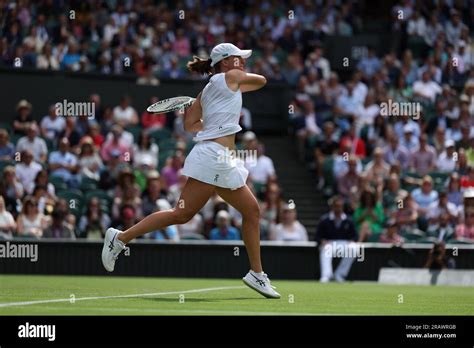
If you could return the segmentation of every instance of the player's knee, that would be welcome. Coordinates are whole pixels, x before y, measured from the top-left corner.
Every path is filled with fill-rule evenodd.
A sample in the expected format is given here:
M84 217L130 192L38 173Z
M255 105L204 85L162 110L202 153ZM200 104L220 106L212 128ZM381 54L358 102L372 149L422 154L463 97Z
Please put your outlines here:
M243 217L247 219L258 221L260 220L260 208L258 204L256 203L254 204L252 204L247 210Z
M189 211L181 209L177 209L176 211L175 209L175 218L176 224L184 224L191 220L194 214L194 212Z

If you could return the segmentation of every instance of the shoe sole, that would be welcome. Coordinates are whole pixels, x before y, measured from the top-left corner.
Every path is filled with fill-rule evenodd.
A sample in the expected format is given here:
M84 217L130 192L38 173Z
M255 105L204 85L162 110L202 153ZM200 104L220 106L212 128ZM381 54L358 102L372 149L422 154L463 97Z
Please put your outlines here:
M270 299L277 299L281 298L281 296L275 297L263 292L256 288L250 283L245 280L245 278L242 278L243 283L253 290L257 292L263 296Z

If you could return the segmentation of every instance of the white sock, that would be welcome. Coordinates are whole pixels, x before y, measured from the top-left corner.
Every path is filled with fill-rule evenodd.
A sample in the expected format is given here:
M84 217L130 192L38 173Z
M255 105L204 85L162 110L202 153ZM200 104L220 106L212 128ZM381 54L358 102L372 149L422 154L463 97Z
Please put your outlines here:
M256 272L252 270L251 272L256 275L261 276L263 276L264 272L263 271L261 272Z

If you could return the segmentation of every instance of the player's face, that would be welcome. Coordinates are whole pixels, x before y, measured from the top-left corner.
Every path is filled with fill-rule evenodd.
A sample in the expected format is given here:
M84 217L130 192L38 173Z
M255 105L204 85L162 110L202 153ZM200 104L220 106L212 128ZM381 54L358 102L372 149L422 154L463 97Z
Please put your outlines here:
M244 71L245 67L246 59L243 58L239 56L232 56L228 58L229 62L230 69L238 69Z

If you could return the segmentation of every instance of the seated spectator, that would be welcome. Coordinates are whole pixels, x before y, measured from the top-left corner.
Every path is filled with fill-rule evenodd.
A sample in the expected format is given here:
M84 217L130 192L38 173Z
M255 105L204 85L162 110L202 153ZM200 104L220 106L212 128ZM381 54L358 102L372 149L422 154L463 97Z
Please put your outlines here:
M372 185L377 186L383 186L384 180L389 176L390 166L384 161L383 156L383 150L380 148L376 148L374 151L374 159L367 164L364 175L370 181Z
M280 222L280 214L281 216L283 202L282 197L282 193L280 187L275 183L270 183L265 192L265 197L264 201L260 204L261 210L260 226L261 238L262 240L269 239L270 232L273 227Z
M180 240L180 236L178 232L178 229L176 225L171 225L159 230L154 231L147 234L146 237L156 240L167 240L178 241ZM169 203L166 199L159 199L157 202L157 210L155 211L160 211L167 210L171 209L171 205Z
M379 242L382 243L402 244L404 241L403 237L402 237L398 234L398 230L397 223L395 219L388 219L385 225L386 227L383 233L380 235Z
M461 187L465 189L470 187L474 187L474 166L470 166L468 169L468 171L467 175L462 176L460 180L460 183Z
M364 241L374 242L378 241L383 228L383 224L385 219L383 208L381 203L376 201L376 193L371 189L369 190L364 190L360 196L360 202L353 215L353 219L359 234L359 242L366 242Z
M56 105L50 105L48 109L48 114L43 117L40 124L41 131L41 135L46 138L54 140L60 136L61 132L63 132L66 127L66 123L65 119L63 115L57 115Z
M459 175L455 172L450 175L448 183L447 194L448 198L448 202L452 203L458 208L462 205L463 201L463 193L461 192L460 181Z
M414 127L410 124L406 124L403 128L403 136L400 140L400 145L406 149L411 152L418 150L419 146L419 142L418 138L414 135ZM411 161L411 157L410 160L410 165L412 164Z
M413 91L414 95L420 97L428 102L433 103L437 95L440 94L442 90L438 83L437 83L431 79L432 77L430 71L424 71L422 75L422 79L414 82L413 87Z
M275 168L272 159L264 154L264 145L256 141L252 142L247 150L249 151L249 155L245 160L245 167L249 170L249 175L253 183L264 186L270 181L276 180Z
M418 213L420 217L426 217L430 209L430 205L437 201L439 196L437 191L433 189L433 179L429 176L423 177L421 188L417 188L412 192L412 196L418 207Z
M366 145L363 139L358 136L357 133L355 124L352 124L349 129L347 133L341 138L340 143L340 150L344 152L344 149L350 148L351 150L349 153L357 156L358 158L363 159L365 158L367 154Z
M82 144L81 149L79 154L78 163L80 170L80 176L96 180L98 181L100 178L100 173L103 168L103 163L100 157L96 151L91 138L85 140Z
M147 174L147 180L146 187L143 193L142 198L142 208L144 216L147 216L156 211L157 207L157 201L162 198L166 198L165 192L161 189L161 179L159 173L156 171L152 171ZM177 201L172 203L177 204Z
M158 145L154 143L153 139L149 135L145 130L142 130L138 138L138 143L133 145L133 165L135 168L139 168L145 164L148 166L149 163L153 169L156 169L158 165L158 151L159 153Z
M449 173L454 171L456 166L457 158L455 158L455 146L454 141L448 139L445 143L445 151L444 151L440 154L436 163L436 167L438 171L446 173Z
M56 202L55 209L58 208L56 209L62 210L66 212L65 221L67 223L73 228L76 224L76 217L75 215L71 213L69 206L70 203L65 199L63 198L59 198Z
M31 125L35 123L31 115L32 109L32 105L26 100L24 99L17 103L16 110L17 114L14 120L13 124L13 128L14 134L25 136L27 132Z
M38 129L37 124L33 123L26 129L27 135L19 139L16 147L16 151L21 152L28 150L32 153L36 162L43 163L47 160L48 149L46 143L43 139L38 136Z
M47 192L47 188L46 186L36 185L32 193L32 198L36 201L38 205L38 209L40 213L46 214L53 211L54 205L55 205L55 201L48 196Z
M435 238L439 241L443 241L446 242L450 240L455 238L455 228L451 225L450 221L451 217L447 211L442 211L437 219L435 223L430 223L426 233L427 237L431 237Z
M398 209L398 203L397 198L405 191L400 188L400 177L396 174L391 174L386 184L386 186L383 192L382 199L382 203L386 214L389 215Z
M457 159L455 170L459 175L463 176L468 174L469 164L467 157L467 152L464 148L460 148L458 152L457 151L458 161Z
M37 202L30 196L28 196L23 200L23 204L21 212L17 219L17 235L20 237L29 237L42 238L44 229L48 226L48 221L46 217L39 211Z
M470 211L465 213L464 223L461 223L457 225L455 230L456 238L459 239L459 238L466 239L472 242L474 242L474 212Z
M5 202L3 196L0 195L0 240L11 239L16 232L17 228L15 220L10 212L6 210Z
M338 178L344 175L348 172L349 168L349 163L351 156L356 162L356 173L361 174L363 170L362 164L359 158L351 154L351 145L348 143L346 143L344 148L343 148L341 153L334 159L333 170L334 178Z
M113 125L111 130L112 138L105 141L101 149L100 154L102 158L105 162L109 162L112 158L112 152L118 152L119 156L122 161L129 162L131 158L131 149L128 143L121 139L123 130L121 126L117 125Z
M135 213L135 209L134 206L128 205L122 205L124 206L120 207L120 212L119 216L120 217L115 220L117 222L112 225L117 225L117 229L124 231L131 227L138 222L138 220Z
M226 210L222 210L217 213L216 218L216 227L210 231L210 240L240 240L240 233L238 229L230 225L231 216Z
M419 146L418 150L414 151L411 158L411 167L413 171L421 175L425 175L434 170L436 165L436 152L432 146L427 143L427 134L422 134L419 139Z
M149 133L150 133L156 130L161 129L165 127L167 122L166 114L149 113L146 109L141 116L141 123L144 129ZM149 102L149 105L153 105L159 101L159 97L152 97Z
M427 218L429 219L430 224L437 223L442 213L447 213L449 217L449 223L456 223L458 220L459 211L457 206L449 201L447 192L440 192L438 200L430 204L428 208Z
M89 131L86 137L90 137L92 140L94 147L98 149L101 148L105 140L104 136L101 133L100 124L96 122L92 122L89 127Z
M60 177L67 183L70 188L78 188L81 180L79 173L78 175L79 169L77 157L74 154L70 152L70 146L68 138L62 138L59 143L59 147L58 151L54 151L50 154L49 161L49 165L51 172L51 176L56 177Z
M5 200L5 204L8 211L12 212L15 217L18 213L17 208L19 205L19 200L23 197L24 193L24 189L21 183L16 176L16 171L15 167L11 166L6 166L3 171L3 176L0 181L1 185L1 191L3 196Z
M112 215L114 219L119 219L120 215L121 208L125 205L129 205L134 207L134 216L140 221L143 217L142 206L142 202L139 191L137 192L133 185L127 185L122 188L122 192L121 196L115 197L112 208Z
M357 66L357 70L358 69L362 72L364 79L369 80L370 80L375 73L382 67L380 60L376 55L375 49L369 45L367 53L368 51L368 53L366 57L362 58L359 62Z
M47 198L53 201L57 201L56 200L55 188L53 184L49 182L48 177L48 173L46 169L43 169L37 173L36 177L34 182L35 186L42 186L46 188L46 192Z
M38 163L33 160L33 153L29 150L24 150L21 154L21 162L16 165L16 176L23 187L27 194L32 194L35 184L35 180L38 173L43 170L43 167Z
M4 129L0 129L0 161L7 161L14 160L15 152L15 146L10 142L9 141L9 136L8 132Z
M79 145L81 140L81 134L76 127L77 123L76 117L67 117L66 119L66 123L64 129L61 131L56 139L68 138L71 147L74 151Z
M348 163L349 170L343 175L337 178L337 189L339 194L343 197L346 202L348 201L351 194L351 192L354 187L357 188L359 187L361 176L357 172L357 161L355 157L350 157Z
M316 240L320 248L321 282L327 282L334 277L336 281L340 282L344 281L348 274L355 257L343 257L335 272L333 274L332 259L336 253L336 248L348 248L352 249L357 247L354 241L358 240L357 232L354 224L350 218L343 211L344 205L344 201L342 197L338 196L334 196L329 203L331 208L330 212L322 217L317 227ZM355 255L355 253L350 254Z
M163 168L161 172L161 176L163 177L166 191L170 187L178 182L180 173L184 163L184 156L181 151L176 151Z
M52 219L50 226L45 229L42 238L53 238L76 239L74 231L71 227L66 221L67 212L64 210L56 207L53 211L51 215Z
M410 164L411 160L410 154L408 150L400 144L398 136L396 134L392 134L389 139L389 145L386 146L383 151L384 153L384 161L390 165L394 164L396 162L400 163L401 169L405 171L409 169Z
M131 187L134 195L138 197L141 196L141 190L139 186L136 182L136 178L135 174L129 166L124 166L118 174L117 179L117 184L114 191L114 198L123 198L124 192L127 188Z
M418 205L413 199L410 193L405 192L396 200L401 202L401 207L394 213L394 217L397 221L397 225L401 234L402 235L412 232L417 229L418 209Z
M297 219L296 207L294 203L286 204L282 207L282 214L281 222L274 226L271 232L270 240L290 242L293 241L308 241L308 235L306 229Z
M78 227L79 231L79 237L84 238L95 240L103 239L106 230L111 224L111 220L109 216L103 210L97 197L93 197L88 201L85 214L80 218Z
M138 124L138 115L136 111L130 104L130 98L127 96L122 96L120 100L120 104L113 109L113 117L114 121L122 127L126 127L130 125L134 125Z
M319 136L314 148L314 155L316 162L316 166L319 179L318 188L321 189L324 187L323 169L323 165L324 161L327 157L331 157L337 154L338 148L339 148L337 136L335 132L335 127L333 122L328 121L324 123L323 129L323 133Z

